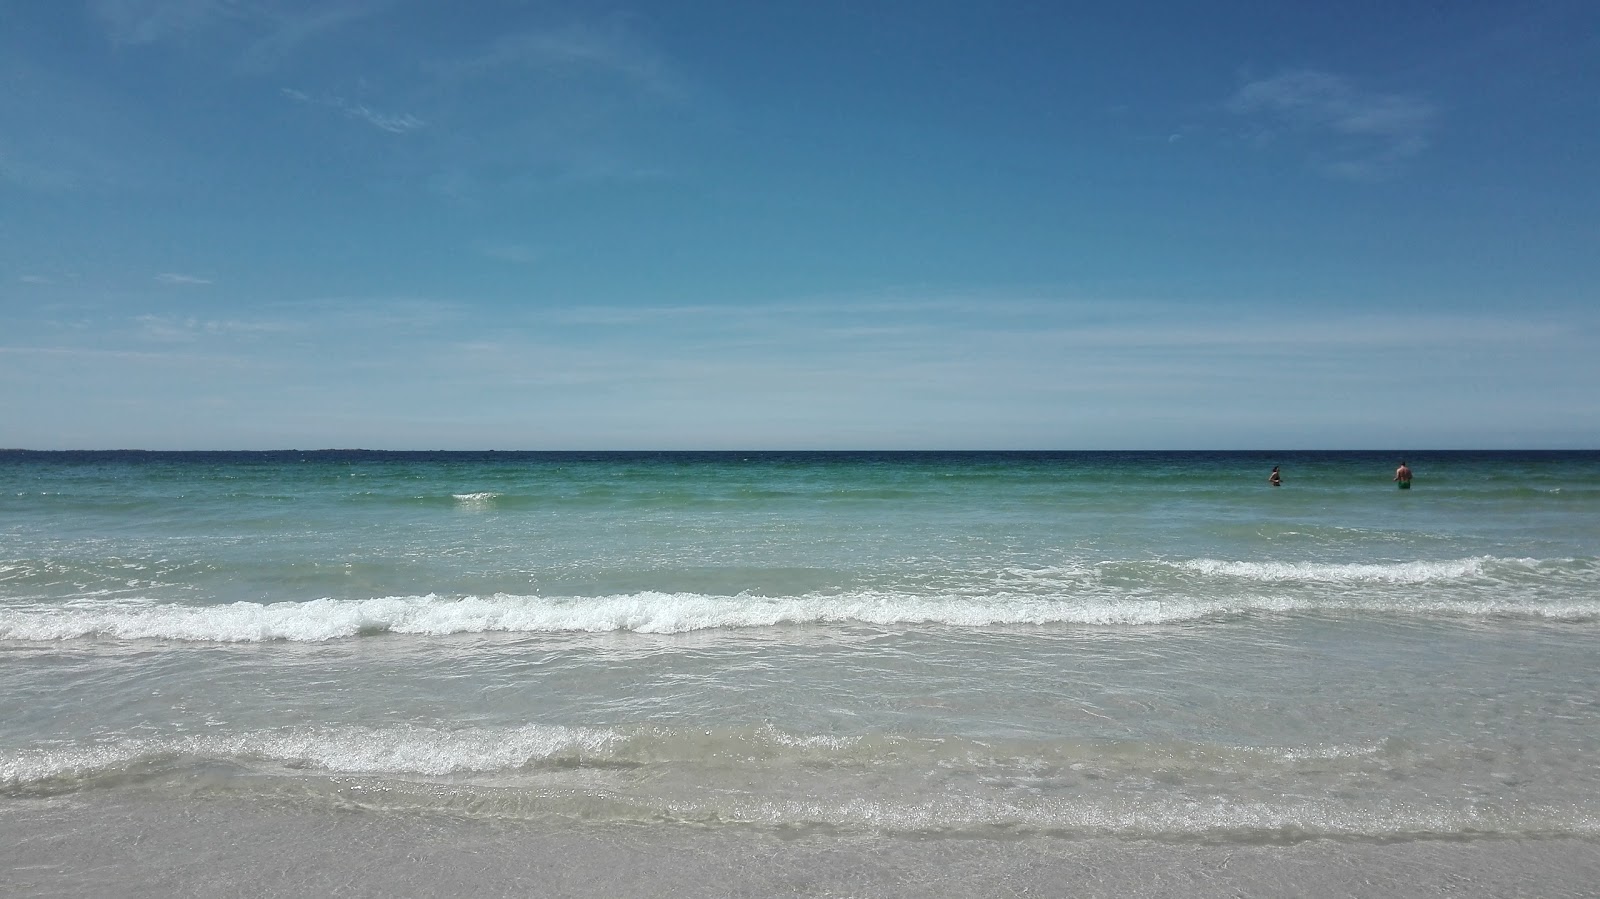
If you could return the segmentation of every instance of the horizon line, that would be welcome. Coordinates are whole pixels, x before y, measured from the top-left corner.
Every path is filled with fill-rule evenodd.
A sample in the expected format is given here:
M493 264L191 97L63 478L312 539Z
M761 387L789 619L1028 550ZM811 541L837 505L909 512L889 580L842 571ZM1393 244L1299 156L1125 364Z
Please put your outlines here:
M1438 447L1400 450L1382 447L1317 447L1143 448L802 448L611 448L523 449L479 448L475 449L413 448L408 449L351 447L220 449L195 448L183 449L158 449L131 447L109 448L71 448L43 449L20 447L0 448L0 453L60 454L73 453L254 453L480 454L485 453L534 454L715 454L755 453L768 454L820 453L856 454L971 453L977 454L1036 453L1381 453L1422 455L1432 453L1497 452L1600 452L1600 447L1480 446L1476 447Z

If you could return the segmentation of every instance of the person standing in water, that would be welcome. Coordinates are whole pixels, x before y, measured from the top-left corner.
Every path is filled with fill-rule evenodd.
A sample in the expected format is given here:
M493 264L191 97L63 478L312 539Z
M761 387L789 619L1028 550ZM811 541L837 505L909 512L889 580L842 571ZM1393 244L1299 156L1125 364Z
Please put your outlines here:
M1406 490L1411 488L1412 473L1406 462L1402 459L1393 479L1398 485L1399 489Z
M1279 470L1279 466L1274 466L1269 477L1269 484L1274 487L1280 487L1282 482Z

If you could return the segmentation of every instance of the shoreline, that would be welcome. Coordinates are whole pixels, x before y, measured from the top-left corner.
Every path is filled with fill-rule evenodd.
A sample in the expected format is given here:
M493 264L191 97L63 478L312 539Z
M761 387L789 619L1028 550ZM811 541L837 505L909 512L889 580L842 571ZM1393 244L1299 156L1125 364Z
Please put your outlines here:
M1316 839L1281 845L1046 837L993 840L814 834L790 838L743 830L664 825L562 829L430 815L381 815L229 799L79 795L36 800L0 799L0 862L12 895L31 897L102 896L541 896L715 897L754 896L879 897L934 899L1000 895L1098 897L1393 897L1585 896L1600 879L1600 839L1453 839L1361 842Z

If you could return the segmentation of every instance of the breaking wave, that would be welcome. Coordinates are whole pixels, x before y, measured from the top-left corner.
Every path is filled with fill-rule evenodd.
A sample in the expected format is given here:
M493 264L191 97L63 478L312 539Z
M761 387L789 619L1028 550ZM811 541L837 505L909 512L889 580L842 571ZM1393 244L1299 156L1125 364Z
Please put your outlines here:
M1315 781L1326 787L1461 764L1464 749L1447 745L1420 747L1397 741L1313 747L1237 747L1181 743L1142 746L1061 741L988 742L946 737L805 735L762 726L701 731L658 727L594 728L529 724L519 727L328 727L127 739L37 747L0 755L0 792L26 797L129 786L261 790L360 809L446 813L481 819L551 819L752 827L787 832L807 828L1004 836L1031 833L1283 842L1330 837L1373 839L1597 834L1600 823L1582 802L1509 803L1502 807L1469 805L1412 792L1350 800L1331 788L1313 795L1280 795L1278 787ZM707 782L739 786L707 790Z
M1595 564L1586 560L1478 559L1370 564L1273 563L1208 560L1123 562L1004 572L981 584L887 588L782 596L645 591L601 596L550 596L511 594L443 596L437 594L202 605L146 599L83 598L64 605L33 604L0 608L0 639L22 641L95 639L254 643L274 641L315 642L388 634L435 636L484 633L559 634L628 632L652 634L801 625L857 624L873 626L920 625L959 627L1076 625L1134 627L1279 614L1347 614L1522 618L1569 622L1600 620Z

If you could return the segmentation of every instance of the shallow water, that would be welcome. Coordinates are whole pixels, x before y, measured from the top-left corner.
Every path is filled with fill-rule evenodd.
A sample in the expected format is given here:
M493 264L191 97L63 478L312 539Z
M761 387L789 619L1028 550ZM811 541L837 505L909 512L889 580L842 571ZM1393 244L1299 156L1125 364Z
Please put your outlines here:
M1594 841L1600 837L1600 678L1593 664L1600 610L1600 453L1430 453L1411 456L1417 487L1396 492L1390 453L856 454L284 454L0 453L0 806L34 815L71 807L283 808L291 817L346 812L377 822L439 816L462 827L505 826L549 832L720 833L738 841L811 835L847 848L896 840L1133 840L1173 846L1288 847L1316 841ZM1285 487L1265 485L1272 464L1283 466Z

